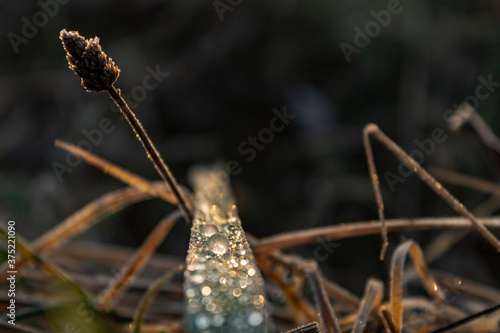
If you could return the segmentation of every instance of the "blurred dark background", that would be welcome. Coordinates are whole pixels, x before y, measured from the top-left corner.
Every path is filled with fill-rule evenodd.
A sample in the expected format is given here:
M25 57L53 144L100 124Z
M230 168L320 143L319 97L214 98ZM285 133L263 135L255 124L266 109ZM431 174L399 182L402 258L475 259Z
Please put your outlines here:
M159 179L127 123L114 112L106 93L86 93L75 74L69 70L59 38L60 29L77 30L85 37L99 36L104 50L122 70L116 85L125 95L135 91L134 109L180 183L187 184L189 168L200 163L236 160L242 171L231 178L245 230L259 237L305 228L376 219L376 209L361 142L363 125L374 122L408 152L418 149L414 141L431 138L433 129L442 128L449 138L425 158L424 165L435 165L498 182L498 170L493 167L481 146L466 136L451 134L442 115L476 93L481 77L500 83L500 4L493 1L402 1L384 26L372 22L388 8L388 1L263 0L219 1L67 1L0 1L0 219L16 221L17 231L31 241L90 201L124 185L84 163L58 177L53 167L55 162L67 165L65 152L54 147L54 139L62 139L75 144L86 139L84 132L96 129L103 118L111 118L114 128L92 152L149 179ZM387 261L379 262L380 236L373 236L334 242L336 250L320 264L326 276L360 294L369 275L386 280ZM382 176L387 171L397 174L398 161L377 143L373 145L389 218L456 215L414 176L406 178L392 192ZM78 239L137 247L157 222L174 208L157 199L135 205L106 219ZM500 272L497 253L473 231L432 267L499 287ZM284 108L296 117L248 162L249 154L241 154L237 148L271 124L275 109L282 113ZM481 100L476 110L496 133L500 133L500 92L494 84L487 99ZM185 256L190 230L179 222L162 246L161 252ZM472 210L488 199L488 195L450 185L450 190ZM391 249L404 238L415 238L423 247L438 235L439 231L390 234ZM140 90L149 69L170 73L152 90ZM366 42L346 59L340 45L356 46L357 31L372 28ZM296 249L301 254L312 257L318 244Z

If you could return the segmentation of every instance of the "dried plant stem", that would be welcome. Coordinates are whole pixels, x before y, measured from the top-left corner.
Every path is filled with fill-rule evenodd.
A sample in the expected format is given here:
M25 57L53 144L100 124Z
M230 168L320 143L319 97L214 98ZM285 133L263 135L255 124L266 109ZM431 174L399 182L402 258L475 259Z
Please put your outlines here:
M476 283L455 275L439 272L433 272L433 275L440 285L444 288L448 289L458 295L464 294L476 298L481 299L488 302L494 303L500 301L500 291L494 288Z
M293 311L293 319L296 325L302 325L304 321L311 322L316 320L315 310L304 300L297 294L297 290L291 288L282 278L272 267L269 261L264 258L255 257L260 268L264 274L277 285L283 290L287 299L289 304L289 308ZM301 311L303 314L302 316Z
M128 185L154 196L162 199L167 202L175 204L177 203L176 196L167 188L162 189L158 186L147 180L116 165L106 160L84 150L72 144L59 140L55 140L55 146L65 150L81 158L88 163Z
M322 332L327 333L340 333L341 331L334 313L330 303L327 296L323 283L321 274L319 268L315 262L309 262L307 266L304 269L304 273L308 280L313 292L318 310L319 315L320 323L322 327Z
M380 314L381 312L381 316L383 319L384 324L386 328L386 331L390 333L398 333L398 332L392 319L392 316L390 312L386 309L381 309Z
M318 317L323 332L332 333L340 333L341 331L336 317L329 301L324 285L323 279L319 268L316 262L311 260L305 260L299 257L287 255L280 253L275 253L269 257L270 260L281 265L291 271L300 274L306 278L313 292L319 318Z
M365 136L372 135L381 143L404 164L413 172L427 185L451 207L458 213L470 220L483 237L487 240L500 252L500 242L472 213L449 192L433 177L410 156L403 151L397 144L388 137L374 124L368 124L364 130ZM373 191L378 192L377 197L378 198L382 199L379 186L377 181ZM378 200L377 203L379 210L383 210L383 202ZM372 170L376 173L371 177L377 177L375 168ZM374 163L372 159L371 163Z
M359 307L361 300L355 295L348 290L332 281L328 280L328 279L323 277L323 284L328 295L345 303L351 306L355 309Z
M364 332L369 317L372 312L377 309L381 302L383 297L383 284L381 281L371 278L370 278L366 284L363 298L360 305L352 331L352 333L360 333Z
M433 166L429 166L429 171L435 178L440 180L443 182L450 184L462 186L482 192L496 194L500 194L500 186L496 183L484 180L479 178L466 175L452 171Z
M383 200L380 188L379 179L374 160L373 152L369 138L373 131L373 125L378 129L375 124L370 124L364 127L363 134L363 143L367 160L369 171L371 181L375 196L378 209L378 215L382 225L381 230L382 242L383 242L379 257L380 261L384 259L386 250L388 245L387 228L385 223L384 206Z
M401 305L402 299L402 292L404 265L406 260L406 256L409 254L412 259L428 293L436 300L441 303L444 302L444 295L441 289L429 273L423 257L423 254L418 244L411 240L410 240L403 243L396 248L391 261L390 297L392 318L396 329L398 333L402 331L403 325L402 314L403 310Z
M167 272L152 284L150 286L141 300L136 313L134 317L134 328L133 333L141 333L141 326L145 312L146 312L149 305L153 299L161 289L163 285L171 280L175 275L177 273L183 270L184 265L180 265L177 270Z
M469 123L474 129L483 143L492 150L500 154L500 140L493 132L484 120L474 109L470 104L464 103L456 110L451 119L450 128L454 131L458 131L466 124L464 123Z
M106 245L98 243L82 241L70 244L52 255L56 263L61 258L67 258L74 261L81 262L90 262L105 265L109 265L121 267L126 264L126 263L137 249L107 244ZM162 254L161 255L157 255L149 260L147 265L149 270L155 272L163 272L166 270L172 270L179 266L183 261L180 257Z
M114 212L122 209L134 203L152 198L150 195L134 188L127 187L127 188L108 193L100 198L93 201L88 204L45 233L32 243L33 250L38 254L46 253L64 244L71 238L83 232L100 221L105 216ZM18 270L29 262L29 258L18 257L16 264ZM6 263L0 267L0 275L4 280L7 269ZM159 189L164 187L164 181L153 183Z
M334 240L369 235L380 232L382 225L381 221L367 221L365 222L359 222L343 224L333 226L294 231L260 239L258 243L254 245L253 250L256 255L264 255L275 251L288 249L307 244L316 242L320 239ZM386 223L388 231L421 230L429 229L458 228L463 228L470 227L470 223L467 219L455 217L453 218L431 218L409 219L400 219L388 220ZM496 217L478 219L482 224L491 227L500 228L500 218Z
M177 203L187 223L191 225L193 220L193 216L190 205L184 196L176 180L165 163L142 126L140 122L122 97L119 91L112 84L107 90L108 93L113 100L117 105L126 118L141 142L148 156L152 161L156 169L162 178L168 185L170 189L177 199Z
M83 290L80 286L71 279L69 275L60 268L54 264L48 262L36 254L31 248L27 241L23 240L18 234L16 237L16 247L23 255L39 265L44 271L53 277L60 280L70 286L83 298L88 301L90 298L87 292ZM8 234L4 226L0 226L0 234L8 240ZM19 267L16 263L16 271L20 270Z
M142 269L153 253L165 238L177 220L181 215L179 211L175 211L159 222L140 247L133 256L122 269L115 279L112 280L108 286L97 298L97 307L102 310L109 311L114 304L125 290L128 285L133 282L134 278Z
M322 279L325 290L327 294L336 299L341 301L355 309L359 307L361 300L355 295L348 290L334 282L327 279L323 277ZM267 258L283 266L292 271L297 271L297 265L289 262L290 261L289 257L280 252L274 252ZM248 238L251 239L253 244L257 244L258 239L252 236ZM295 261L299 260L299 258L296 258Z
M430 333L443 333L464 325L480 317L493 312L500 310L500 304L499 304L495 306L494 306L462 319L454 323L447 325L446 326L436 330L435 330ZM499 328L497 324L495 328Z
M424 255L428 263L435 261L448 251L451 247L462 239L466 237L470 232L469 230L448 230L443 232L436 237L425 247L424 251Z
M314 322L299 327L285 332L286 333L321 333L318 323Z

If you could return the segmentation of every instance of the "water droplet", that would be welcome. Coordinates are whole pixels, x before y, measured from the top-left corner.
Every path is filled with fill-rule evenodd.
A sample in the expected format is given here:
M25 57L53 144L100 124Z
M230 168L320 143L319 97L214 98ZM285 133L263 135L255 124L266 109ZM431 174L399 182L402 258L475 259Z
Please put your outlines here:
M201 291L203 296L209 296L211 292L211 288L207 286L205 286L201 289L203 290Z
M207 245L210 250L214 253L218 255L222 255L226 253L227 252L229 247L229 243L226 237L220 233L216 233L209 238Z
M220 315L216 315L212 318L212 322L214 326L219 327L223 325L224 323L224 317Z
M195 320L196 326L200 329L205 329L209 327L210 325L210 320L207 316L201 315L199 315Z
M196 274L192 276L192 281L197 284L201 284L205 280L203 276L200 274Z
M238 297L242 295L242 290L240 288L236 288L234 289L233 290L233 296Z
M247 319L248 323L252 326L257 326L261 324L263 320L263 317L261 313L256 311L254 311L250 313Z
M219 231L216 225L211 223L208 223L200 225L200 231L204 236L209 237L219 232Z

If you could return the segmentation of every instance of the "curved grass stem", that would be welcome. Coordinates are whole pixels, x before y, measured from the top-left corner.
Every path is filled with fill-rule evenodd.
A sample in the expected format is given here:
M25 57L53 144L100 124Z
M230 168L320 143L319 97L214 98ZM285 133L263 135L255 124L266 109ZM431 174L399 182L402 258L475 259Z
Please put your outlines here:
M156 169L162 178L168 185L172 192L176 197L179 208L188 224L191 225L193 220L193 213L190 205L184 196L176 180L158 152L140 122L122 97L119 90L118 90L112 85L106 90L112 99L117 105L133 129L138 138L141 142L148 156L153 163Z

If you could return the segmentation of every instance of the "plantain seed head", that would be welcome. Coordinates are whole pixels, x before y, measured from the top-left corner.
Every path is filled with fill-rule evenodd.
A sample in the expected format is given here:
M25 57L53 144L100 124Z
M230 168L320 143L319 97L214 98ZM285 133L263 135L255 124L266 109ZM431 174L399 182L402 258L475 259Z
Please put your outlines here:
M120 71L112 59L107 56L102 50L97 37L86 39L77 32L64 29L60 33L60 38L67 55L69 66L81 79L82 84L87 91L103 91L111 87L118 77Z

